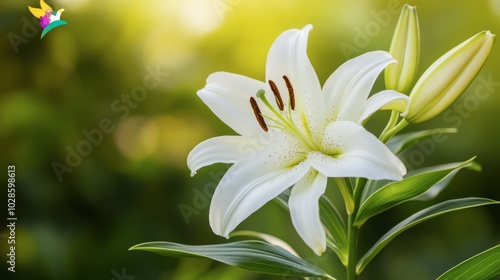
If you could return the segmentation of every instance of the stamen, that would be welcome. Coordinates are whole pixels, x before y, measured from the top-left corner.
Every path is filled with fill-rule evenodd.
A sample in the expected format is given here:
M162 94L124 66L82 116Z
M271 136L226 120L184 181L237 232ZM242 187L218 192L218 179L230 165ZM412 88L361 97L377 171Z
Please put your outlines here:
M283 77L283 78L286 84L288 90L290 102L291 109L294 110L295 108L295 101L294 90L292 85L289 79L285 74Z
M262 114L260 110L254 97L251 97L250 100L251 105L257 119L262 128L267 132L268 131L268 127L264 119L271 121L270 127L276 128L290 133L295 136L299 139L307 146L312 150L319 150L319 149L311 138L310 133L308 129L305 130L306 134L295 124L289 106L287 114L283 114L283 112L278 111L276 107L271 104L267 99L265 95L265 90L259 89L256 94L257 98L261 99L262 102L269 110L270 115ZM293 88L292 90L291 96L293 101ZM283 78L286 80L287 78Z
M256 101L254 97L250 97L250 103L253 110L256 118L258 122L262 129L266 132L268 131L268 128L263 117Z
M272 91L274 94L277 106L282 112L284 108L284 104L278 89L275 83L271 80L268 81Z

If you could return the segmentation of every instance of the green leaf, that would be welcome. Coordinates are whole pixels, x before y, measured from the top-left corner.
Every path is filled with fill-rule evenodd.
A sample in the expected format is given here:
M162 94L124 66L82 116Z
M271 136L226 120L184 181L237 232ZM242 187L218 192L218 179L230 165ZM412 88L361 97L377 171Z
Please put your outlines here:
M335 279L319 268L294 255L279 247L260 241L240 241L240 242L212 245L187 245L169 242L151 242L139 244L132 247L128 250L140 250L152 252L162 255L174 257L202 257L214 260L230 265L261 273L303 277L322 277L330 279Z
M469 208L493 204L499 204L500 202L489 199L481 198L464 198L460 199L457 199L445 201L422 210L412 215L395 226L379 239L359 261L357 265L357 273L360 274L369 262L391 241L397 236L406 230L420 223L435 217L451 212Z
M292 246L291 246L287 243L281 239L272 235L267 234L259 232L247 230L242 230L244 231L235 231L230 234L230 238L237 237L246 237L257 238L262 240L270 244L280 247L285 250L289 252L295 256L299 257L299 256Z
M413 199L418 200L426 201L435 198L440 192L446 188L455 176L461 169L465 168L476 171L481 171L481 165L475 162L472 162L468 164L454 170L447 176L442 180L436 184L423 194ZM407 176L408 175L414 175L429 172L434 170L445 169L453 166L460 163L450 163L436 166L428 167L408 172Z
M455 128L437 128L439 129L434 129L415 132L406 133L404 134L398 135L390 139L386 144L387 146L393 153L398 154L403 152L408 149L412 147L419 142L430 137L440 134L445 134L456 133L458 130ZM436 140L436 143L443 140Z
M413 199L414 200L421 200L425 201L436 197L443 190L447 187L454 177L461 169L465 168L470 169L476 171L481 171L481 167L477 162L473 162L461 167L454 170L447 176L442 180L433 186L427 191L423 194ZM383 186L391 182L387 180L368 180L361 197L361 204L372 194ZM450 168L460 163L448 163L450 164L445 164L422 168L414 170L408 172L405 177L412 176L437 170Z
M367 180L367 182L364 188L363 187L363 192L361 196L361 200L360 203L362 204L376 191L382 187L386 185L392 181L388 180Z
M500 274L500 245L497 245L472 257L463 262L449 270L439 277L437 280L460 280L475 279L477 280L490 279L495 276Z
M376 191L370 196L366 200L361 206L356 216L354 225L359 227L370 218L378 214L402 203L412 199L421 195L443 179L454 170L462 167L470 163L474 158L469 159L469 160L459 164L456 164L448 168L433 171L419 174L405 178L403 180L387 184Z
M347 233L346 225L341 216L339 212L326 196L323 195L319 201L320 210L320 214L321 220L327 231L327 243L328 247L332 249L337 255L342 263L342 264L347 265L348 252Z

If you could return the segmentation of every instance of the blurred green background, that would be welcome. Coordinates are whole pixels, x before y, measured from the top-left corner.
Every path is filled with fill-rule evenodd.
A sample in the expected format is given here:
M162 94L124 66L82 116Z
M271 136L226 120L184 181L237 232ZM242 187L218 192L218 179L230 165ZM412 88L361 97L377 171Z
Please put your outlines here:
M401 6L405 3L417 6L421 30L421 49L420 74L437 58L456 45L482 30L500 33L500 0L472 1L333 0L329 1L199 0L129 1L58 0L46 2L56 10L65 8L61 18L69 24L56 28L40 39L40 28L26 6L39 6L36 0L23 1L5 0L0 3L1 56L0 71L0 136L2 179L6 182L8 165L16 165L16 217L16 274L7 271L7 227L0 226L1 279L176 279L293 279L274 276L264 276L204 260L167 258L145 252L127 251L130 246L143 242L161 240L192 244L220 243L226 240L213 234L208 224L209 197L228 166L220 164L205 168L192 178L186 165L187 154L200 141L217 135L234 133L215 117L196 95L210 73L221 71L233 72L263 80L266 56L272 42L282 31L311 23L315 26L309 37L308 52L322 83L344 61L366 51L388 48ZM474 195L500 200L499 173L500 50L498 43L477 79L452 109L430 121L409 127L404 131L440 127L456 127L460 131L443 142L419 146L407 155L406 162L414 167L465 160L476 155L483 172L462 171L440 197L431 202L411 202L398 207L363 226L359 250L364 251L391 227L414 212L437 201ZM500 218L497 207L492 206L455 213L424 223L398 237L366 269L362 279L432 279L459 262L500 242ZM339 279L344 279L344 271L331 251L318 258L304 245L291 225L289 215L271 202L240 225L239 229L251 229L273 234L291 243L305 259L324 268ZM367 126L378 134L389 114L379 113ZM6 214L7 183L3 183L1 212ZM327 193L339 203L337 190L330 188ZM378 80L374 91L382 90L384 84Z

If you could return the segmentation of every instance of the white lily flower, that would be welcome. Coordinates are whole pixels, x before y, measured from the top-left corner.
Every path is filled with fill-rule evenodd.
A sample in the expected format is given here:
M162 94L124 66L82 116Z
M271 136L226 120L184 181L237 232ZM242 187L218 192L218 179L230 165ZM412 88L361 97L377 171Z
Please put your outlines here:
M188 164L193 176L199 168L218 162L234 163L221 180L212 198L209 217L211 227L214 233L226 237L247 217L288 188L292 186L289 204L292 222L302 239L316 254L321 255L326 249L326 235L320 219L318 200L325 191L328 177L362 177L370 179L401 180L406 171L404 164L380 141L361 125L376 111L382 109L406 111L409 97L391 90L383 91L368 97L376 78L387 65L395 61L388 52L380 51L370 52L348 61L339 67L329 78L322 89L317 76L306 54L307 38L312 26L308 25L301 30L294 29L283 32L273 44L268 55L266 69L266 83L243 76L224 72L217 72L208 77L206 86L198 92L198 96L221 120L237 132L240 136L222 136L209 139L196 146L188 156Z

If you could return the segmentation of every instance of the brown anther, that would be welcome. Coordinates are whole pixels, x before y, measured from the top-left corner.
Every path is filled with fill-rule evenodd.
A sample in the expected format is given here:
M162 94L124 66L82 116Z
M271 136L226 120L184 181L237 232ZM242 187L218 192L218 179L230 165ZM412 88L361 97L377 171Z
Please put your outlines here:
M281 111L284 109L284 104L277 86L276 85L272 80L270 80L268 81L275 98L276 102L276 103L278 107Z
M256 101L254 97L250 97L250 103L253 110L256 118L258 122L262 129L266 132L268 131L268 128L263 117Z
M295 108L295 101L294 90L292 85L289 79L285 74L283 77L283 78L286 84L288 90L290 102L290 106L293 111Z

